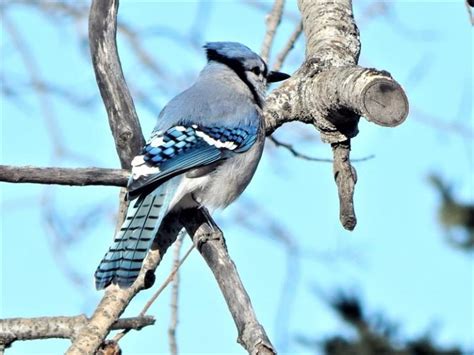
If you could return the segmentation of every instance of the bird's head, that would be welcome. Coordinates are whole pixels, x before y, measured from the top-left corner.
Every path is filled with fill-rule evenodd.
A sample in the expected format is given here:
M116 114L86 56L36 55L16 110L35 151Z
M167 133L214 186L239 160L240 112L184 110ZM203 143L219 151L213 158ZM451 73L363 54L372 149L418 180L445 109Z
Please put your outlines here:
M269 83L281 81L291 77L287 74L275 71L269 71L266 64L262 58L244 45L236 42L208 42L205 46L208 61L212 61L219 62L228 66L239 76L241 80L245 82L254 95L258 95L259 101L263 99L266 89L267 82Z

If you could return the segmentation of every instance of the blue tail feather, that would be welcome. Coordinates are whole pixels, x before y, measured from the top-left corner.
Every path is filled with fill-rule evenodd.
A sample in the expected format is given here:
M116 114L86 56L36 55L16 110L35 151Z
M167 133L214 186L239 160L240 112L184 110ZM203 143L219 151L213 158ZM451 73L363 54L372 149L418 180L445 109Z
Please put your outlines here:
M129 287L136 279L140 271L144 259L157 233L163 219L168 211L168 207L174 194L178 182L171 179L144 197L138 197L130 202L126 217L120 229L115 236L113 243L96 270L95 274L96 288L102 289L113 283L117 284L121 287Z

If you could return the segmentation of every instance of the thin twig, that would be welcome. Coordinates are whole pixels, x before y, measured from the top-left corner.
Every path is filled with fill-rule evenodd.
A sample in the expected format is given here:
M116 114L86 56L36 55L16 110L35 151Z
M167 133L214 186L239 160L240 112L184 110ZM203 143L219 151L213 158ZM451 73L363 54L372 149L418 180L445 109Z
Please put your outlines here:
M290 144L281 142L274 137L272 136L268 137L268 139L274 143L277 147L282 147L288 150L291 154L297 158L301 158L301 159L310 161L321 162L333 163L334 161L335 160L331 159L311 157L299 152ZM369 155L369 156L361 158L355 159L351 159L351 162L361 162L369 160L374 158L376 156L374 155Z
M173 280L176 274L181 266L190 254L194 248L194 243L188 250L181 260L179 262L173 269L167 278L160 287L145 305L141 312L140 311L139 316L143 316L145 315L147 311L162 292Z
M267 15L266 22L267 28L265 36L263 42L261 52L261 56L264 61L268 63L269 58L272 45L276 32L277 28L281 21L285 0L275 0L271 12Z
M357 174L355 168L351 165L350 156L350 139L344 142L332 144L333 155L334 157L333 169L334 177L338 190L340 210L339 214L341 223L345 229L352 231L355 228L357 221L354 209L354 202L353 198L354 192L354 187L357 181Z
M184 262L190 254L194 248L194 243L188 250L184 256L177 265L175 265L170 273L167 278L160 287L147 302L141 312L139 313L138 317L144 317L146 313L151 306L158 297L164 290L173 280L179 269ZM114 342L117 342L130 331L127 329L115 335L113 339ZM175 242L178 243L178 241Z
M176 332L178 321L178 307L179 285L180 278L179 277L179 272L176 272L175 276L173 279L171 299L170 308L171 306L171 311L170 322L168 330L168 338L171 355L178 355L176 336ZM182 246L183 240L185 233L181 233L181 235L175 243L174 256L174 260L173 267L177 269L179 264L180 256L180 251Z
M277 56L276 60L273 66L273 70L278 72L281 68L288 55L293 48L295 44L302 32L303 28L302 21L300 21L295 28L294 32L291 34L285 46Z

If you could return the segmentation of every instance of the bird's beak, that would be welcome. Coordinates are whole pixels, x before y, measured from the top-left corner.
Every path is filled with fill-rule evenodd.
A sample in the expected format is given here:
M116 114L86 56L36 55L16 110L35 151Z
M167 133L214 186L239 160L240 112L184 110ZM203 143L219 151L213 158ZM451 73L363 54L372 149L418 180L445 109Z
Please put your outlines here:
M270 71L267 76L267 82L270 83L277 82L290 78L290 74L289 76L288 74L276 71Z

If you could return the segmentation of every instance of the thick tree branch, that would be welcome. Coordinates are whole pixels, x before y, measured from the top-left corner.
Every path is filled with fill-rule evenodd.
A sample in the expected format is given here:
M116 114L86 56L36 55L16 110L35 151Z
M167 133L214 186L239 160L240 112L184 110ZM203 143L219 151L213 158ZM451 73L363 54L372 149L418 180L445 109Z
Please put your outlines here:
M356 136L358 132L357 127L359 116L363 115L367 120L383 126L393 127L403 122L408 115L408 101L400 85L386 72L373 69L367 69L357 66L323 69L321 62L316 58L308 61L288 80L284 84L269 95L266 101L265 113L266 131L268 136L284 123L297 120L301 122L312 124L320 131L322 140L327 143L333 143L342 142Z
M143 140L133 104L122 74L115 41L118 0L94 0L91 7L90 21L89 25L92 57L98 83L109 117L109 121L116 143L117 150L123 167L128 168L133 156L137 154L141 148ZM182 226L176 215L171 214L166 217L161 226L151 251L147 255L138 278L130 288L122 289L114 285L108 287L103 298L93 314L89 323L79 334L72 345L68 350L67 354L84 354L93 353L101 344L110 330L110 326L123 312L131 300L140 290L150 287L154 281L154 271L167 249L175 240ZM255 318L253 310L242 315L252 316L245 328L238 327L242 333L240 339L249 348L271 348L267 339L259 334L263 331L250 320ZM192 223L187 223L188 230L193 229ZM224 293L227 298L229 293Z
M93 65L101 95L105 104L109 120L109 124L115 141L117 151L122 168L127 169L131 167L131 161L144 145L144 140L136 111L126 83L123 74L118 54L116 43L118 0L92 1L89 20L89 41Z
M18 318L4 319L0 319L0 342L7 347L11 345L14 341L23 340L43 339L52 338L63 338L73 340L81 330L88 322L88 318L83 315L67 317L63 316L59 317ZM155 319L150 316L141 316L139 317L117 319L111 326L111 330L124 329L134 329L138 330L146 326L155 324Z
M302 15L303 21L303 26L306 38L306 58L318 57L321 61L330 63L330 65L338 67L357 64L359 56L360 50L359 32L353 17L352 6L352 1L348 0L298 0L298 6Z
M357 64L360 47L357 28L353 20L351 0L299 0L307 43L306 60L294 76L270 95L265 110L266 129L268 135L285 122L296 120L312 124L320 131L324 141L332 144L334 156L334 173L339 192L341 211L341 220L345 228L353 229L356 223L352 198L356 175L349 161L350 139L356 135L359 116L364 115L368 120L380 125L393 126L402 123L408 113L408 102L402 89L387 72L361 68ZM222 233L205 210L184 211L181 216L173 215L167 216L143 265L139 277L130 288L121 289L116 286L108 287L103 298L86 326L80 330L66 354L90 354L95 352L130 301L140 290L150 287L154 281L154 271L167 249L175 240L183 224L214 274L226 300L239 332L239 342L252 354L276 353L257 319L234 264L227 253ZM123 76L115 42L118 0L93 0L90 14L90 43L94 67L101 94L105 104L122 167L128 169L133 156L138 153L144 142L135 109ZM125 203L121 203L122 211L126 208Z
M257 319L249 297L241 281L236 268L227 251L223 234L207 211L203 208L199 209L186 210L182 213L180 218L188 233L192 238L194 243L212 271L223 294L238 330L238 342L247 350L249 354L277 354L266 334L264 329Z
M358 116L362 115L376 124L392 127L402 123L408 114L408 102L402 87L385 71L378 71L374 69L367 69L357 66L360 48L359 33L352 16L352 5L350 0L298 0L303 20L303 27L306 37L306 60L296 73L279 88L273 91L266 100L265 118L268 135L284 123L296 120L313 124L321 133L323 141L330 143L342 142L357 135Z
M52 167L10 166L0 165L0 181L15 183L26 183L49 184L77 186L95 185L116 186L126 186L128 179L129 171L122 169L88 168L60 168Z
M350 139L357 135L359 117L364 116L367 120L382 126L393 127L402 123L408 115L408 100L401 86L386 71L364 68L357 65L360 49L359 33L352 14L352 2L348 0L299 0L298 4L302 17L303 27L306 37L306 60L293 76L270 94L267 100L264 113L267 135L271 134L284 123L296 120L313 125L319 130L322 140L333 145L334 159L334 170L339 193L341 222L346 229L352 230L356 223L353 207L353 195L355 180L355 169L351 167L349 157Z
M109 122L115 142L122 168L130 168L132 158L138 154L144 143L143 137L135 108L124 78L118 54L116 43L118 0L94 0L91 5L89 21L89 36L92 59L98 85L108 114ZM108 334L111 326L121 315L131 300L140 290L150 287L154 281L154 271L169 245L175 240L181 226L176 226L171 219L158 233L159 241L155 248L149 252L143 264L142 269L137 279L132 286L126 289L121 289L115 286L108 287L103 298L94 312L88 325L82 330L68 350L66 354L89 354L95 352ZM124 198L125 190L121 189L119 215L116 229L120 228L126 212L127 205Z
M89 19L89 42L92 60L97 82L108 116L109 123L115 143L122 169L130 169L132 160L140 151L144 144L144 140L140 125L133 101L124 78L118 53L116 41L117 25L117 15L119 0L94 0L91 5ZM116 231L119 229L124 220L127 208L127 204L124 197L126 192L122 189L119 196L119 208Z

